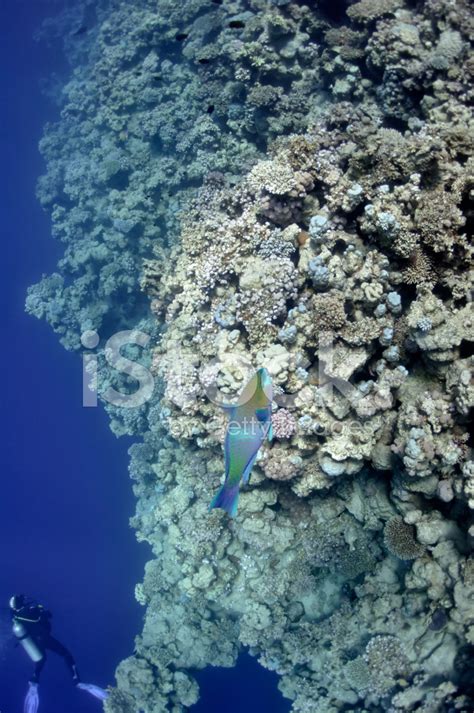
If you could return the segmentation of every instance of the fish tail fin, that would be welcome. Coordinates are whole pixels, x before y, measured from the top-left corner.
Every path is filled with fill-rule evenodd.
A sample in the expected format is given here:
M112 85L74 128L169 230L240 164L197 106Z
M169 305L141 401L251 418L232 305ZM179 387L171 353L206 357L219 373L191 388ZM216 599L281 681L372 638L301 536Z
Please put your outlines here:
M224 484L212 500L209 507L209 510L216 508L220 508L226 511L230 517L235 517L237 511L239 495L239 483L233 486L229 486L225 482Z

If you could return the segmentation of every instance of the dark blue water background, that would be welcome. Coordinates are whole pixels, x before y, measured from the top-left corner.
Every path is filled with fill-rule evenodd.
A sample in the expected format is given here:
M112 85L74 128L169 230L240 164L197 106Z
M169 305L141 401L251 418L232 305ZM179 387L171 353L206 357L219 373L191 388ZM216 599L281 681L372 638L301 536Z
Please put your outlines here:
M0 156L1 249L0 304L2 310L0 351L1 377L0 607L5 607L12 592L27 592L53 610L54 634L73 650L84 680L103 685L112 683L116 663L132 653L134 635L140 630L143 612L134 599L134 584L141 580L148 549L136 542L127 522L134 509L134 500L127 474L127 439L116 440L110 431L103 409L82 409L81 363L78 356L65 352L50 328L23 313L26 286L38 280L43 272L52 272L63 248L50 237L50 222L35 199L35 181L45 169L37 148L44 124L57 118L59 110L40 93L39 82L53 71L66 78L69 70L59 48L35 43L32 36L40 21L62 5L54 0L0 0ZM192 713L282 713L290 708L276 689L276 676L260 668L249 656L243 655L236 670L209 669L198 674L203 697ZM0 610L0 713L20 713L31 665L21 649L15 648L5 632L8 612ZM42 679L40 713L87 713L100 710L100 704L72 687L62 661L51 654Z

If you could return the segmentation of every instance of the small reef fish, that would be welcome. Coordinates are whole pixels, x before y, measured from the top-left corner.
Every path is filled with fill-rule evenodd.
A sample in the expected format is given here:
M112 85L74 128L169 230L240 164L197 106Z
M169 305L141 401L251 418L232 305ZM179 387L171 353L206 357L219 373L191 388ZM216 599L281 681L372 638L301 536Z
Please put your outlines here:
M264 368L260 368L244 388L236 405L225 407L229 413L229 421L227 427L224 446L225 456L225 482L210 504L209 509L220 508L224 510L232 517L236 516L238 502L240 483L248 483L251 471L259 450L266 438L272 441L272 431L271 420L273 393L272 383L268 371Z

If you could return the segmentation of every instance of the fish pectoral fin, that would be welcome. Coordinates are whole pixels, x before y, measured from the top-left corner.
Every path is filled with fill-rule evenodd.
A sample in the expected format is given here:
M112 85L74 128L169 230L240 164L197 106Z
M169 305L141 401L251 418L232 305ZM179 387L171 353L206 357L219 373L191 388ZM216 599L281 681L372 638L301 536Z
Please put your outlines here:
M255 462L257 456L258 450L257 452L250 460L245 468L245 469L242 476L242 481L244 484L248 484L250 477L251 471Z
M273 432L273 427L271 423L270 424L267 433L267 437L269 442L272 442L273 440L274 435Z
M268 408L259 408L261 409L256 409L255 413L257 420L261 423L263 423L268 420L269 412Z

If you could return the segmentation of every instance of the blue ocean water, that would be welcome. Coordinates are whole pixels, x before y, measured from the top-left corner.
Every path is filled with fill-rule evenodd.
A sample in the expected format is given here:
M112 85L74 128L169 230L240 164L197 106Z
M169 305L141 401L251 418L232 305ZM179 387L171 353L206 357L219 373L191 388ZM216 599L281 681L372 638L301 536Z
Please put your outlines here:
M141 580L145 561L150 557L146 546L136 543L127 519L133 514L134 500L127 474L129 441L114 439L103 410L82 408L81 364L78 356L65 352L48 326L24 314L24 300L27 286L38 280L43 272L52 271L62 251L50 236L50 222L35 199L35 182L44 169L37 147L45 122L56 120L59 110L40 93L40 80L53 72L64 77L69 71L59 50L34 43L32 36L40 21L62 5L54 0L4 0L0 3L1 103L0 145L1 163L2 241L0 299L3 309L1 348L2 391L1 400L2 425L0 523L0 627L0 713L20 712L32 665L10 637L7 604L12 593L24 592L39 600L53 611L54 634L73 651L84 680L103 685L111 684L117 664L133 652L133 638L141 629L142 611L134 599L134 584ZM197 674L203 696L192 713L240 713L252 711L283 713L290 708L276 688L277 678L244 653L234 670L211 669ZM72 688L62 662L52 655L42 677L40 713L87 713L101 709L99 703Z
M55 119L58 110L40 94L39 80L52 71L63 75L67 70L59 53L36 44L31 37L41 18L53 11L55 3L38 0L2 0L0 7L2 34L1 51L2 267L0 285L3 309L1 350L2 390L2 426L0 524L0 606L5 607L12 592L26 592L53 610L54 633L74 653L84 679L104 685L112 682L116 664L133 650L133 638L141 625L142 610L134 599L134 584L141 579L148 549L137 544L127 524L135 505L127 474L127 441L117 441L109 430L105 413L100 409L82 409L81 363L78 357L64 351L50 329L23 313L26 287L56 262L61 250L51 237L49 220L35 199L35 181L44 169L37 147L44 123ZM21 710L31 666L24 653L5 637L7 611L3 611L0 675L0 712L13 713ZM98 703L73 688L62 661L52 655L43 675L40 711L78 713L98 710Z

